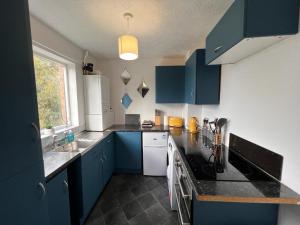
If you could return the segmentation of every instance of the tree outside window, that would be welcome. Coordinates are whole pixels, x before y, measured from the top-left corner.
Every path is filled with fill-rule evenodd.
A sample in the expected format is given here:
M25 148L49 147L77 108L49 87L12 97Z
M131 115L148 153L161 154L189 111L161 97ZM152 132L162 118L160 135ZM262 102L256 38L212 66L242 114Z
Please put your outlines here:
M41 129L50 128L68 124L68 116L66 88L66 66L62 64L35 54L34 57L35 74L37 91L38 107L40 126Z

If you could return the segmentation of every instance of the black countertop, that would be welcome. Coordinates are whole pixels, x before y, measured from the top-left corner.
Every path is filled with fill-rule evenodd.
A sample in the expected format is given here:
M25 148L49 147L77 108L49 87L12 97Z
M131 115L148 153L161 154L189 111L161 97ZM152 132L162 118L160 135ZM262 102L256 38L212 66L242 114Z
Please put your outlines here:
M180 155L186 167L193 186L194 192L197 200L202 201L234 202L261 203L286 204L300 204L300 195L295 192L283 184L274 179L267 181L251 181L247 182L227 181L220 181L198 180L195 177L187 161L184 153L179 150ZM187 151L194 151L195 148L203 148L203 144L200 140L202 139L201 133L196 134L192 134L187 131L180 129L170 129L170 132L178 149L183 148Z

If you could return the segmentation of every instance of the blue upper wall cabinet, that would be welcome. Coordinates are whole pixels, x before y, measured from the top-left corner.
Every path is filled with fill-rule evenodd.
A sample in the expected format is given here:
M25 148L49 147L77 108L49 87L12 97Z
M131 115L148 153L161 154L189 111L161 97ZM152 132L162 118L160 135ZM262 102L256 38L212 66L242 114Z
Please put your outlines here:
M185 102L191 104L219 104L220 92L221 66L215 65L209 66L205 65L205 49L197 49L190 57L186 62L185 77Z
M141 161L142 156L141 133L142 132L116 132L115 137L115 151L115 168L116 172L120 172L139 173L142 171L142 159Z
M183 66L156 66L156 103L184 103L185 101L185 92L184 88L185 76L185 67Z
M223 64L234 63L276 43L281 40L289 36L298 32L299 14L299 0L235 0L234 2L207 37L206 42L206 64Z
M39 133L38 113L33 62L32 46L28 4L26 0L22 1L16 0L6 0L1 2L0 18L1 24L1 29L5 31L5 35L1 35L0 48L1 64L0 89L0 100L1 104L0 117L1 128L0 133L1 140L0 155L0 212L1 224L8 224L21 225L26 224L35 225L48 224L48 217L43 164L41 144Z

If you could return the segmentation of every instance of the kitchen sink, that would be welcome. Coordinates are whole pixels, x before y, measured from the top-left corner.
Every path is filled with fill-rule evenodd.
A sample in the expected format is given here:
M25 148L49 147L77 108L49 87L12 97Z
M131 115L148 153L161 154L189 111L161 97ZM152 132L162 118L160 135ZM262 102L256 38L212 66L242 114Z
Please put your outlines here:
M55 151L60 152L78 152L83 151L95 143L95 141L89 140L78 140L71 143L61 146L60 146L55 149Z

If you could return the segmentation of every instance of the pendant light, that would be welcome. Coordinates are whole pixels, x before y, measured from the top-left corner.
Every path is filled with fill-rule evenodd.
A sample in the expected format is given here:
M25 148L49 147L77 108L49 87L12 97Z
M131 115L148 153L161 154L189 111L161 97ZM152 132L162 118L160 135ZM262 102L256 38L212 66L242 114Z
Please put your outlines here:
M124 17L127 21L127 34L120 36L118 40L119 53L119 57L124 60L136 60L138 57L138 40L135 36L131 35L129 35L129 20L133 18L133 15L130 13L126 13L125 12Z

